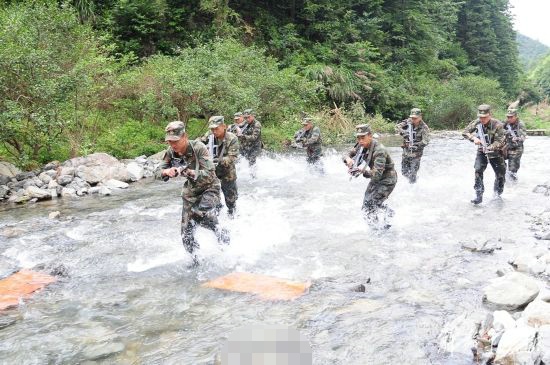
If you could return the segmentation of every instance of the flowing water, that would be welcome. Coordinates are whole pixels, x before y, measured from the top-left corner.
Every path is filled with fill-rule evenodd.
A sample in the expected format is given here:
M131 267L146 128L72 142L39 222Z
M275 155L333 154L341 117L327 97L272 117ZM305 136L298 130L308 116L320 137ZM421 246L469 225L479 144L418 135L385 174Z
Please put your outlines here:
M402 175L388 202L396 212L389 231L372 231L362 219L360 209L367 180L361 177L350 181L338 152L329 149L323 158L325 176L309 170L302 155L264 156L258 160L257 179L252 180L245 162L238 165L239 216L231 221L221 212L221 224L231 230L231 245L219 246L211 232L199 229L201 267L187 269L191 261L180 243L179 228L181 181L142 181L132 185L129 190L110 197L91 197L74 200L65 199L19 207L0 206L0 230L16 226L22 232L14 238L0 237L0 258L30 269L38 264L50 269L63 265L67 275L7 315L16 322L0 330L0 364L73 364L96 358L98 363L147 364L212 364L229 333L243 325L277 324L297 328L311 343L314 364L469 364L472 358L450 358L438 351L437 338L443 326L461 314L483 310L480 291L495 274L495 268L507 260L511 252L533 242L527 215L550 207L550 199L532 192L533 187L549 179L550 169L546 154L549 138L533 136L527 140L518 184L506 186L502 201L490 200L494 174L489 166L486 175L486 201L479 207L472 207L474 146L465 140L435 138L425 152L417 184L410 186ZM313 283L307 294L293 301L264 301L253 295L219 291L199 286L205 281L235 271L244 271ZM491 255L477 254L461 249L461 242L505 237L503 250ZM399 171L400 147L389 147ZM47 213L58 210L62 212L62 220L50 220ZM364 282L366 293L353 292L352 287Z

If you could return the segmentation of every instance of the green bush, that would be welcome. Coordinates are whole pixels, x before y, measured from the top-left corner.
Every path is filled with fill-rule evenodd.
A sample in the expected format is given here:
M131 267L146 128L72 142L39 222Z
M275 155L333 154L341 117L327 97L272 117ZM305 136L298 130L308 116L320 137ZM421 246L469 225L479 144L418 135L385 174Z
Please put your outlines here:
M131 158L142 155L151 155L163 150L167 146L163 143L164 139L164 129L150 123L131 120L123 124L117 126L105 133L98 139L95 150L108 153L118 158Z

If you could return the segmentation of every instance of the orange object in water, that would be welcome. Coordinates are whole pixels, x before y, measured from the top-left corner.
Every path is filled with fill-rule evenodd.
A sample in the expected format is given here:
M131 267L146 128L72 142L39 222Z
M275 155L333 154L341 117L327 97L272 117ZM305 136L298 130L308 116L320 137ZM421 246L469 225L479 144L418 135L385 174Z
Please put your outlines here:
M42 273L23 269L0 281L0 311L13 307L18 306L20 299L26 299L30 297L32 293L56 281L55 277Z
M241 272L235 272L212 280L202 285L205 287L214 288L238 292L258 294L262 299L271 300L293 300L303 295L310 286L310 283L295 282L279 278L256 274Z

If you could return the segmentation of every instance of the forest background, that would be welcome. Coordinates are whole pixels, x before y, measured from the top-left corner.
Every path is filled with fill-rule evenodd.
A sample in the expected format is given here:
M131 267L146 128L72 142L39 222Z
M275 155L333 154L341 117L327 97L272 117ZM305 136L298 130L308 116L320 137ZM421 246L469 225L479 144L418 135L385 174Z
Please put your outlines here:
M315 117L328 144L352 141L354 124L369 122L377 132L392 132L394 123L406 117L411 107L420 107L431 129L458 129L475 117L477 104L488 103L494 107L496 116L502 118L509 103L518 102L529 128L548 128L550 124L550 54L547 46L515 33L508 0L280 0L276 2L261 0L28 0L18 1L0 0L0 158L30 170L44 163L100 151L122 158L153 154L163 149L163 128L170 120L186 121L192 138L206 132L208 117L223 114L229 124L235 112L252 107L263 125L263 138L268 148L278 150L300 127L299 117L302 110Z

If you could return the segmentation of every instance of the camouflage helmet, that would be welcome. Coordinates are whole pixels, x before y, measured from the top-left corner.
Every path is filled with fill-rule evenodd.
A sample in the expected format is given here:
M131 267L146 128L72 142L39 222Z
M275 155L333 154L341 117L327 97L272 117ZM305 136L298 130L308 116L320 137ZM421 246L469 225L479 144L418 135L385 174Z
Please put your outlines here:
M243 113L241 112L236 112L234 115L234 119L237 119L241 117L242 115L243 117Z
M253 109L246 109L245 111L244 109L243 116L246 117L251 116L249 115L255 116L255 111L254 113Z
M222 116L213 116L209 118L209 124L208 128L213 129L211 128L215 128L223 124L224 124L224 117Z
M306 125L312 123L313 123L313 118L309 117L306 117L302 118L302 120L301 124L303 125Z
M165 141L178 141L185 133L185 124L181 121L173 121L168 124L165 129L166 134L165 135Z
M511 108L507 110L507 112L506 116L508 117L513 116L517 116L518 114L518 113L517 109Z
M360 124L362 125L357 125L355 128L356 132L355 135L356 137L363 136L368 134L372 134L372 131L369 125L367 124Z
M484 104L478 106L478 112L477 116L479 117L483 117L488 116L491 114L491 109L490 105Z
M422 113L421 109L417 108L412 108L414 109L411 109L409 117L412 118L422 117Z

